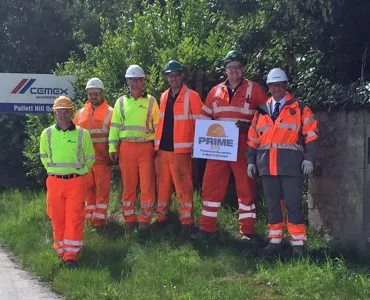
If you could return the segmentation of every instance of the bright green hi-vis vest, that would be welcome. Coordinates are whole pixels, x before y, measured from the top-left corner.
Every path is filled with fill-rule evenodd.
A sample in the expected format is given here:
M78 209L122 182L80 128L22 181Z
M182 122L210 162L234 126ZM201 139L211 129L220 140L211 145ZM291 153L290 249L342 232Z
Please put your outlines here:
M55 175L78 174L83 175L88 173L95 161L95 154L93 144L90 136L87 130L83 129L76 125L74 129L69 129L65 131L58 129L55 124L42 131L40 142L40 158L49 175Z
M155 98L149 95L144 95L136 100L132 97L124 96L118 99L114 107L110 130L109 131L109 153L117 152L117 147L120 141L141 142L153 141L154 139L155 130L159 121L159 107Z

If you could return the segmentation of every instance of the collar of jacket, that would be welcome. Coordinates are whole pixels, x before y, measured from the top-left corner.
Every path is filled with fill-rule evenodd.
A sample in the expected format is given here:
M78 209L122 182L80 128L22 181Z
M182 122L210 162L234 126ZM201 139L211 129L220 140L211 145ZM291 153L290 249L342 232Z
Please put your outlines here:
M243 85L247 85L248 84L248 80L247 79L243 77L235 90L243 86ZM226 90L229 86L230 88L229 84L229 80L227 79L223 82L222 83L222 88L226 88Z
M72 121L71 124L66 130L63 131L72 131L76 129L76 126ZM55 126L55 128L59 131L62 129L60 128L58 122Z
M140 97L145 98L148 96L147 92L143 91L142 94L143 95ZM130 91L126 94L128 95L124 95L128 98L131 98L132 96L131 97L131 92Z
M186 91L188 87L184 84L183 85L181 89L178 94L179 94L179 96L184 94ZM169 88L164 92L169 94L171 92L171 88Z
M95 108L98 109L104 107L108 104L107 103L105 99L103 99L103 102L98 106ZM93 108L90 101L88 99L85 103L85 107L92 109L93 109Z
M297 106L298 104L297 100L293 97L293 95L287 92L286 93L285 98L286 96L286 101L284 106L282 109L287 106L289 106L292 108ZM257 109L261 114L270 114L269 108L272 100L272 97L270 97L267 101L267 102L259 106Z

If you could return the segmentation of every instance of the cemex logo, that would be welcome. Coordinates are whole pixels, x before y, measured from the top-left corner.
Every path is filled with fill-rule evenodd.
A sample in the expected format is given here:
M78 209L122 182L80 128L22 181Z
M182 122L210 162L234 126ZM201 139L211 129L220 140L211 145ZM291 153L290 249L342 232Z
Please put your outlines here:
M43 87L31 87L37 79L22 79L12 91L11 94L25 94L29 89L30 93L30 94L39 95L67 95L68 88L64 89L60 88L56 88L48 87L47 88Z

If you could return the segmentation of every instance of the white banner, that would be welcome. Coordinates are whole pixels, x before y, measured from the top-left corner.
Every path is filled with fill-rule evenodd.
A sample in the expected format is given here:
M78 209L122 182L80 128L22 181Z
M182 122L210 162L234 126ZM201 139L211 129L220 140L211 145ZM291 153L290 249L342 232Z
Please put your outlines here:
M66 96L72 99L75 98L75 92L72 83L77 82L77 77L73 75L64 76L60 76L45 74L31 74L9 73L0 73L0 112L11 113L48 113L52 111L51 107L55 99L60 96Z
M193 157L207 159L230 161L237 161L239 129L235 124L235 122L208 120L196 120L194 144Z

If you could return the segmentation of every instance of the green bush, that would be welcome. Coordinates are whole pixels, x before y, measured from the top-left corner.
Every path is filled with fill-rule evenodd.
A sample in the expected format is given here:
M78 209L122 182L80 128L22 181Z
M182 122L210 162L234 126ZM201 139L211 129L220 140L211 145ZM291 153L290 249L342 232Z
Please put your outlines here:
M236 24L229 22L221 15L211 11L206 0L186 0L177 5L175 0L167 1L165 8L158 1L151 5L144 4L140 14L133 10L129 17L123 17L117 20L117 28L113 30L102 20L102 34L101 45L97 46L81 43L80 47L83 54L83 58L74 53L67 62L58 65L56 73L60 75L73 74L79 77L76 85L78 105L82 105L85 98L85 92L84 88L87 80L92 77L98 77L104 81L106 99L112 106L118 97L127 91L127 85L124 75L127 68L130 64L140 64L146 72L146 90L158 99L161 93L168 87L160 71L170 59L177 59L185 65L187 70L187 81L190 87L195 88L197 80L196 76L199 70L209 79L218 80L218 68L220 61L231 47L235 46L240 29ZM43 170L39 159L38 140L43 128L47 127L53 122L51 116L29 116L26 128L27 138L24 154L26 158L25 164L29 170L28 174L38 180L43 178Z

